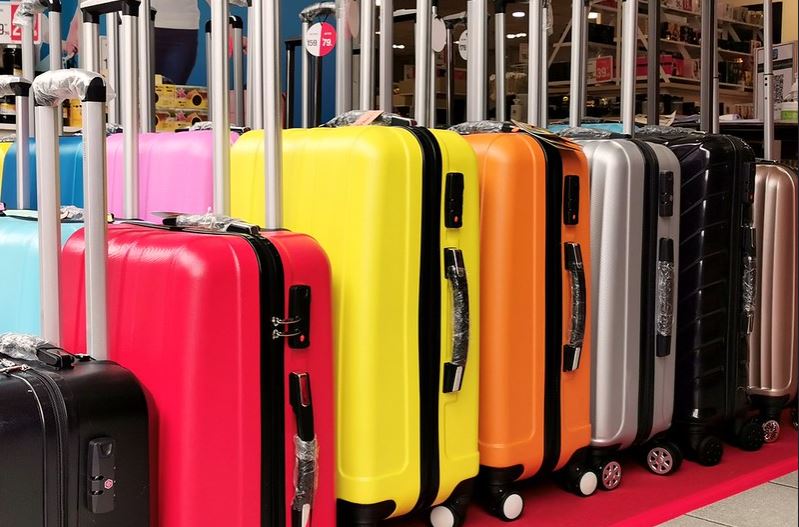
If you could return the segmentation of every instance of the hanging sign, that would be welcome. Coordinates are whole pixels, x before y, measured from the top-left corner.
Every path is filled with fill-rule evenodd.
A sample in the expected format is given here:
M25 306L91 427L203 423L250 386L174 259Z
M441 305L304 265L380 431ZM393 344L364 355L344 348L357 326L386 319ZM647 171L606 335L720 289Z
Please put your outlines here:
M358 39L359 35L360 17L360 5L358 0L349 0L346 5L346 11L345 16L349 31L353 39Z
M459 53L463 60L468 60L468 30L464 30L461 34L458 40L458 49Z
M436 53L440 53L446 47L446 26L444 22L441 18L435 17L432 21L432 36L431 40L433 51Z
M307 31L306 36L305 48L310 55L317 57L323 57L329 54L335 48L337 35L334 27L330 24L326 22L320 22L312 25Z
M8 3L4 2L0 4L0 44L21 44L22 40L22 28L18 26L13 25L13 20L19 5L19 2ZM40 14L34 15L34 43L41 43L40 26Z

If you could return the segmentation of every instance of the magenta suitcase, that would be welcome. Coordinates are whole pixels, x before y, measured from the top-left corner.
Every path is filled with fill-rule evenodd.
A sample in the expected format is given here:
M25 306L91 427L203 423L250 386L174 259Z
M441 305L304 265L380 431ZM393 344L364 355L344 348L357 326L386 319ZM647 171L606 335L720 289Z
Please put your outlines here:
M159 222L161 218L152 213L174 211L190 214L205 214L213 204L212 168L213 164L213 132L208 130L174 133L144 133L139 136L139 209L142 220ZM123 134L114 134L107 139L108 165L108 189L109 209L116 217L123 217L124 165ZM238 134L231 132L231 144L238 138Z

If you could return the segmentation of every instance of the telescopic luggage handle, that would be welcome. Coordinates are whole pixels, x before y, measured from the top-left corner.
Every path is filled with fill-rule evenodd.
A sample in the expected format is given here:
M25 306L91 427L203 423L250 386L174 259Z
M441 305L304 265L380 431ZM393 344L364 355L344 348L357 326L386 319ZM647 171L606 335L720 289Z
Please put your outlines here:
M50 7L50 0L22 0L18 6L12 22L13 25L20 27L22 35L21 51L22 57L22 77L26 79L34 79L35 75L35 52L34 31L35 17L42 13L46 12ZM33 104L33 99L28 99L28 114L30 119L34 119ZM29 130L29 137L33 137L35 132L32 125Z
M16 136L15 140L17 148L16 167L17 201L17 209L28 209L30 205L30 169L30 157L29 144L31 128L29 109L31 82L25 78L12 76L0 76L0 97L14 96L16 105Z
M265 2L264 9L263 27L264 43L263 67L264 79L264 150L265 194L266 216L264 225L266 229L275 230L283 228L282 185L282 140L281 95L280 33L279 29L280 17L280 2Z
M243 19L236 15L229 15L229 28L232 45L232 65L234 100L234 124L241 127L245 126L244 66L243 37ZM215 99L212 89L212 78L213 62L212 52L213 48L212 39L212 30L213 20L208 20L205 25L206 53L206 66L209 106L209 113L213 113L213 99ZM231 5L242 5L231 1ZM225 90L226 95L229 91L229 86Z
M99 74L83 70L73 69L51 71L41 75L33 82L32 89L36 105L38 150L37 167L39 194L39 237L41 260L41 293L43 338L54 344L60 344L60 225L58 131L59 107L65 100L80 99L82 106L84 191L85 195L85 225L87 333L87 351L94 359L107 359L107 286L106 279L107 233L106 156L105 107L108 96L114 97Z
M321 65L321 57L314 57L315 71L315 80L313 88L311 84L311 55L306 47L308 31L313 21L322 16L327 16L336 13L336 2L319 2L310 5L300 11L299 17L301 22L302 31L301 52L301 127L306 128L318 125L318 116L321 105L320 97L321 93L321 87L320 78L322 70Z
M774 142L774 112L773 59L773 4L772 0L764 0L763 4L764 24L763 32L764 40L763 45L764 67L763 104L764 146L764 158L768 160L774 160L774 154L773 150ZM718 106L718 100L713 102Z

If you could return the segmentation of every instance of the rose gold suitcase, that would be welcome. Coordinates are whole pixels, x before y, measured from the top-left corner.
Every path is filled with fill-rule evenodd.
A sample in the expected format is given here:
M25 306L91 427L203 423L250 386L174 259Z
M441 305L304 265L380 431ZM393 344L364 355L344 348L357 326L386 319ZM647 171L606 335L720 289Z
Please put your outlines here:
M754 328L749 337L749 391L753 403L761 409L765 442L773 442L779 437L779 418L783 407L796 399L797 389L799 330L797 323L799 304L797 266L799 259L797 236L798 202L797 194L798 180L796 171L782 164L764 161L758 163L755 182L754 223L756 230L757 274L753 293L755 306Z

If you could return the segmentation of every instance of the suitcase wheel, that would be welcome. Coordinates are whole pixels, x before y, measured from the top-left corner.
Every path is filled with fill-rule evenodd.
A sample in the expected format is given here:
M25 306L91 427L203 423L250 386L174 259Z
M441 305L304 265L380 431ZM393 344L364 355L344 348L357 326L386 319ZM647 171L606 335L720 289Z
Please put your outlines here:
M739 430L736 438L738 446L742 449L748 451L755 451L760 449L764 441L764 430L757 419L751 419L744 424Z
M621 464L615 460L610 460L600 465L598 474L600 485L603 490L609 491L614 490L619 487L622 481L623 472Z
M771 443L776 442L780 435L780 425L778 421L773 419L769 419L762 423L763 439L765 443Z
M440 505L435 507L431 510L429 520L431 527L459 527L463 524L463 520L457 512L447 505Z
M520 495L514 492L507 491L496 494L492 497L489 509L492 514L504 521L513 521L517 519L522 515L524 507L524 500Z
M598 479L596 473L589 469L576 464L572 464L566 468L567 485L569 489L577 495L583 497L591 496L597 490L598 484Z
M677 444L666 440L661 440L652 444L646 451L645 465L653 474L660 475L668 475L677 471L681 464L683 459L682 453Z
M723 446L720 440L714 436L706 436L700 441L697 449L696 450L696 458L697 462L705 466L713 466L718 464L721 460L723 453Z

